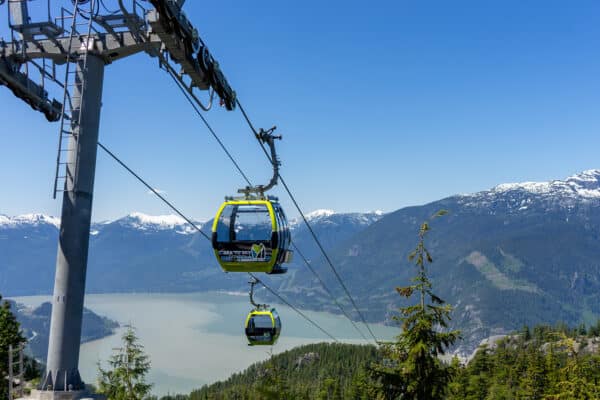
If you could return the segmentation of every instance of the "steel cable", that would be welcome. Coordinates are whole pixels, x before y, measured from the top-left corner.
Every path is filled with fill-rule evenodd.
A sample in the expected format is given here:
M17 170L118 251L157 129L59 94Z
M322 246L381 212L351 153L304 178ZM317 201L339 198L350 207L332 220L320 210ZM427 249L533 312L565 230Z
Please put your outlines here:
M295 207L301 216L311 235L324 257L346 294L360 318L372 337L376 344L379 342L367 322L348 289L323 246L304 214L298 203L281 174L279 174L279 178ZM238 98L236 101L239 108L250 128L257 137L258 133ZM262 142L259 141L260 146L268 159L272 162L269 155Z
M338 342L338 340L315 322L294 306L281 297L277 292L272 289L263 282L257 278L251 273L247 273L252 277L270 292L281 301L294 310L306 320L316 327L336 342Z
M204 124L223 150L249 186L252 186L252 183L216 133L194 102L194 99L190 97L186 91L181 85L179 81L174 77L170 71L167 71L173 80L192 107L197 114L202 120ZM335 298L331 291L327 288L321 278L305 259L305 263L307 266L319 281L324 289L329 295L344 315L351 323L363 339L368 340L345 310ZM254 133L258 136L258 133L255 129L242 106L238 103L243 114ZM262 143L260 144L268 159L272 162L270 156ZM377 340L372 333L371 334L377 343ZM288 193L291 197L291 194L288 190ZM298 249L294 244L294 248ZM361 318L365 321L361 314ZM278 175L282 180L281 175ZM312 228L309 227L312 233ZM351 298L352 302L354 303L353 299ZM369 327L366 327L371 331ZM358 313L360 313L357 308Z
M131 174L170 208L200 233L205 238L209 241L212 239L202 231L200 227L184 214L163 196L159 193L150 185L140 175L135 172L118 157L105 146L102 143L98 142L98 146L120 165ZM285 299L273 289L257 278L252 273L248 274L258 281L264 287L282 302L292 309L310 323L337 343L338 341L336 338L294 306L290 302Z

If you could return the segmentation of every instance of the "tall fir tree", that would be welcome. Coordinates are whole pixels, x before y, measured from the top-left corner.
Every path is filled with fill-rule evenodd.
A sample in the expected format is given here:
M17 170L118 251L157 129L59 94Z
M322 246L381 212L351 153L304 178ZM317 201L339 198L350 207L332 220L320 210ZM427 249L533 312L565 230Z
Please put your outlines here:
M98 393L106 395L109 400L144 400L150 393L152 385L146 382L146 376L150 370L151 363L148 356L145 354L143 346L139 343L139 339L135 333L135 329L131 326L127 326L127 329L122 337L122 341L123 347L117 350L110 358L108 362L110 369L104 370L99 363Z
M343 400L341 392L339 382L335 379L330 377L326 377L322 382L316 398L318 400Z
M548 372L546 369L546 358L538 346L530 345L527 349L525 356L526 367L520 383L519 398L535 400L543 400L545 391L548 386L547 378Z
M354 400L373 400L378 399L378 396L381 392L380 387L377 382L371 379L369 372L364 370L359 370L355 375L352 380L349 389L348 394L348 398Z
M8 357L9 347L17 348L19 346L26 343L26 341L22 334L20 327L15 315L12 313L10 303L6 301L2 302L2 296L0 295L0 324L0 399L8 398L8 386L7 382L8 372Z
M393 399L429 400L443 398L452 379L454 369L442 363L439 357L445 354L446 350L459 338L460 332L455 330L447 330L452 308L433 292L426 266L434 261L425 244L425 239L431 228L428 220L420 225L417 248L409 256L409 261L413 262L417 268L417 273L411 286L395 288L400 296L410 299L417 293L419 300L417 304L400 308L400 315L397 319L401 322L402 332L395 342L382 345L383 362L373 365L373 374L380 381L384 398ZM440 210L431 219L446 215L446 210Z

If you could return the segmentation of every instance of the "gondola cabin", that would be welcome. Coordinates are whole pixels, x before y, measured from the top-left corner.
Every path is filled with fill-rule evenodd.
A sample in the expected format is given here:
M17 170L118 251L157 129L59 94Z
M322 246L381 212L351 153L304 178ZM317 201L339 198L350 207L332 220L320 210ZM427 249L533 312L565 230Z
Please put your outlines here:
M263 272L271 274L284 273L288 270L281 264L290 262L292 253L289 249L291 241L288 222L284 213L276 198L270 197L262 199L252 200L227 199L220 207L214 220L212 230L212 244L217 260L225 272Z
M246 336L248 340L248 344L252 346L257 345L274 345L278 339L281 332L281 323L279 315L274 308L267 310L254 310L250 312L246 320L245 329Z

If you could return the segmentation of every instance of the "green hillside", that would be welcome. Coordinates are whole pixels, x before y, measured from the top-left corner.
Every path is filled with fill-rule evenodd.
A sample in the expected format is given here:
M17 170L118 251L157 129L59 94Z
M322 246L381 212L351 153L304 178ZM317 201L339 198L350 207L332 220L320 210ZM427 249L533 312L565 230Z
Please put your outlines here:
M189 396L188 400L209 399L249 399L284 398L295 399L341 399L352 398L355 391L354 382L359 380L359 374L378 358L376 347L367 345L335 344L320 343L301 346L274 356L270 360L253 365L241 373L232 375L228 380L210 385L193 392Z
M519 399L542 400L590 400L600 398L600 320L595 326L570 328L565 325L550 326L540 325L531 329L526 327L519 332L482 346L468 364L462 366L456 358L449 366L454 377L447 389L446 400L515 400ZM281 399L326 399L330 400L347 399L365 400L392 399L370 373L371 365L383 359L374 346L323 343L302 346L274 356L270 360L254 364L242 373L232 375L228 380L206 386L187 395L165 396L160 400Z

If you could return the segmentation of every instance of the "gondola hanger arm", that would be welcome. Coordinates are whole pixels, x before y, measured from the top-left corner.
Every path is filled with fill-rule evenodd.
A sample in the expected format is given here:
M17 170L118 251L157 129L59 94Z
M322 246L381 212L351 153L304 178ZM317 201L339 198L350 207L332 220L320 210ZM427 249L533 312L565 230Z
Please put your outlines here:
M253 278L252 280L247 283L251 284L249 293L250 299L250 303L258 310L265 309L269 307L265 304L259 304L255 302L253 298L254 290L254 286L260 282L257 278Z
M278 183L279 173L279 168L281 163L277 156L275 144L275 140L281 140L282 136L273 134L277 128L274 126L267 130L262 129L256 134L256 138L260 141L261 144L267 144L270 149L270 159L273 170L273 174L271 179L267 185L248 186L242 189L238 189L238 193L244 194L245 198L250 198L253 193L264 199L264 193L273 188Z

